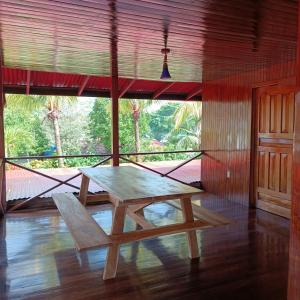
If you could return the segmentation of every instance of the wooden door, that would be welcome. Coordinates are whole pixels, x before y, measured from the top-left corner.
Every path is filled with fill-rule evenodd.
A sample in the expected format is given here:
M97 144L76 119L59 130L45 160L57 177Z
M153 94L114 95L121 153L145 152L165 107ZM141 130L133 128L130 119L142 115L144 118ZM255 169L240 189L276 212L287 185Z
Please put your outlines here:
M256 155L255 178L255 198L256 207L285 217L290 218L291 200L291 185L292 163L293 134L294 130L294 114L295 96L292 88L277 86L258 88L256 95L256 103L257 107L256 118Z

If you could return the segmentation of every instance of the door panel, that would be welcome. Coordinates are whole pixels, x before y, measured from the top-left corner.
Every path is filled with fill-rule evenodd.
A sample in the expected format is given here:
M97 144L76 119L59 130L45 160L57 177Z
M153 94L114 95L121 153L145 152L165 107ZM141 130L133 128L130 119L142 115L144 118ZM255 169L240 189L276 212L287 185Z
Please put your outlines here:
M289 218L290 217L291 197L291 185L292 153L294 122L294 94L293 90L285 88L282 89L278 86L274 87L264 88L257 91L256 102L258 106L257 115L256 151L255 182L255 197L257 207Z

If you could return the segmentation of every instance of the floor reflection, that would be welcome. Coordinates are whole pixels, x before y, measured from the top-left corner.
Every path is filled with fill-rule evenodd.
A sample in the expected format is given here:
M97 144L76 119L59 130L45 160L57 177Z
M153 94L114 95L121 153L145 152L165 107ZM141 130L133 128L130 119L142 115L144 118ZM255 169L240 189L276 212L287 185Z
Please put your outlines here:
M200 205L220 213L235 221L230 225L197 232L201 256L199 260L191 262L188 258L188 248L184 234L163 237L122 245L117 279L103 282L102 276L107 250L104 248L78 252L74 248L73 241L62 219L54 209L42 212L10 214L0 225L1 264L0 269L0 299L47 299L51 298L68 299L138 299L185 299L183 295L189 295L189 299L208 299L222 295L222 299L243 299L243 289L251 290L256 299L280 299L286 293L288 221L261 211L254 211L233 203L215 199L211 200L196 201ZM145 208L145 217L155 225L165 225L182 221L181 212L168 204L159 203ZM110 234L112 212L109 206L88 207L96 221ZM130 218L126 218L125 231L135 230L135 224Z

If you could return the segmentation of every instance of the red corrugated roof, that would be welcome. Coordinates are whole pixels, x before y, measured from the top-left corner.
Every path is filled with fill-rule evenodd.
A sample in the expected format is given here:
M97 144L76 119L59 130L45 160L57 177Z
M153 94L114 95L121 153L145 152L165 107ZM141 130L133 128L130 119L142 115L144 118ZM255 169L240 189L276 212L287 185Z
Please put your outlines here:
M4 67L4 91L8 93L26 93L27 90L30 94L45 94L78 95L82 89L81 96L101 96L106 97L110 95L111 78L102 76L93 76L74 74L60 73L37 71L31 71ZM201 90L202 84L194 82L176 82L171 85L169 81L135 80L123 96L125 98L139 98L150 99L159 91L164 90L156 99L177 100L186 100L190 94L196 92L190 100L201 100ZM120 94L134 79L120 78L119 82ZM170 86L165 91L163 88Z
M11 170L7 170L6 177L7 175L7 201L32 197L56 185L58 183L51 180L29 172L29 171L18 169ZM196 182L201 180L201 160L194 160L183 167L173 172L170 176L188 183ZM65 180L79 172L76 168L60 168L55 169L38 169L41 172L61 180ZM180 163L182 161L162 161L158 162L148 162L143 164L160 172L165 173L169 171ZM79 191L69 186L63 185L56 189L45 194L41 197L50 197L55 192L77 192ZM91 182L89 191L94 192L104 191L99 186ZM73 184L73 185L80 186L81 179L78 177L69 182Z

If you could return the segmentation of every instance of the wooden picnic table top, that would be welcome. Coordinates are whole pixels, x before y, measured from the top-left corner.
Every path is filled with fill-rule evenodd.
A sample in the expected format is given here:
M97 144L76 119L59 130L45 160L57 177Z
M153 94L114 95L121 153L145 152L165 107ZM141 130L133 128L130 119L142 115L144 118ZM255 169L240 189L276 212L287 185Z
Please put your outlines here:
M130 166L121 166L117 167L105 166L106 167L90 168L81 168L80 170L85 176L89 178L108 192L114 196L120 201L129 204L139 203L144 200L158 201L174 199L186 196L190 196L201 193L199 189L180 183L176 181L145 170Z

